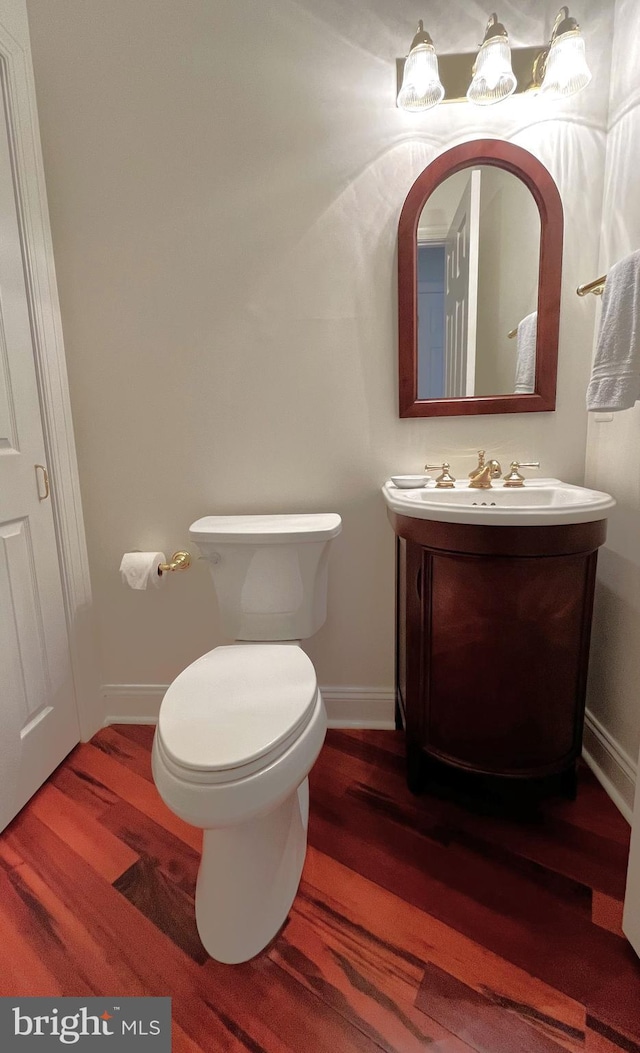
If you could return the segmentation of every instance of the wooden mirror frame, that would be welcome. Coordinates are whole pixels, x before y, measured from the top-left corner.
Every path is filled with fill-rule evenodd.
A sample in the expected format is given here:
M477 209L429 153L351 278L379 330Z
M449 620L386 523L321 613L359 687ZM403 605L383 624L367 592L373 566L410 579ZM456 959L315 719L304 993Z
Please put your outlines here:
M555 407L560 306L563 234L563 210L560 195L553 178L541 162L523 148L502 140L484 139L467 142L442 153L418 176L407 196L400 215L398 233L399 375L399 417L416 417L553 411ZM426 202L435 189L448 177L463 169L481 165L495 166L513 174L527 186L534 198L540 214L540 242L535 387L535 393L427 399L417 398L417 234L419 219Z

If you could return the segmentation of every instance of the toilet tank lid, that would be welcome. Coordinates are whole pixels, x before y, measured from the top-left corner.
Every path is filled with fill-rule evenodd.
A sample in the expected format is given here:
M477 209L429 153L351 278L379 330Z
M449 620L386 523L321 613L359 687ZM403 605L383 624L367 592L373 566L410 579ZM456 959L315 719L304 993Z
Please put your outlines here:
M312 542L330 540L340 533L342 525L341 517L334 513L313 514L238 515L226 516L206 516L199 519L190 526L190 538L197 543L209 540L215 542L234 542L238 544L275 543Z

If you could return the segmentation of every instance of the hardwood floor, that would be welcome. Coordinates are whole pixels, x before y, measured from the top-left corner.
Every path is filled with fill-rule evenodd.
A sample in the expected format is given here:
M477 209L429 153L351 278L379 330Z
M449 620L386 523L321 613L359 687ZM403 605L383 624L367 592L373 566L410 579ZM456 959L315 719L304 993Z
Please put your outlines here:
M620 931L629 828L586 768L581 770L578 800L550 800L518 821L430 796L412 798L405 786L402 734L393 732L332 731L312 773L309 850L300 891L284 929L264 953L244 966L224 966L209 959L200 943L194 921L193 902L201 833L181 822L161 803L149 770L153 728L116 725L76 748L0 838L0 995L172 995L174 1053L411 1053L428 1049L436 1053L640 1053L640 963Z

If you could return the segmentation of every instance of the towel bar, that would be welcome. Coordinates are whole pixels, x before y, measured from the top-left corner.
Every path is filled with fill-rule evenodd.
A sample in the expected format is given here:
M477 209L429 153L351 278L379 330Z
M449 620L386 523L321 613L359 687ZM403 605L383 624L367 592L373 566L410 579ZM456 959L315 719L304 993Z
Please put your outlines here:
M602 295L607 276L606 274L590 282L578 286L576 290L577 295L582 297L592 292L595 295Z

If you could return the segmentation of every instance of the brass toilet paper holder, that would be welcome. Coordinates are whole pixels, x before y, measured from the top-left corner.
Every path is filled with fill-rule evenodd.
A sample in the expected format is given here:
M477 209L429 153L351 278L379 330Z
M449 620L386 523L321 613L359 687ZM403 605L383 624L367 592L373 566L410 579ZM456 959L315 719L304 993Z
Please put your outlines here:
M167 563L160 563L158 566L158 574L161 575L166 572L171 572L179 570L187 570L191 565L191 556L189 552L185 551L177 551L172 555L171 560Z

